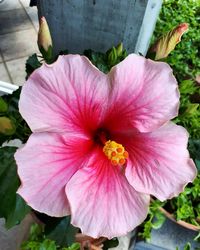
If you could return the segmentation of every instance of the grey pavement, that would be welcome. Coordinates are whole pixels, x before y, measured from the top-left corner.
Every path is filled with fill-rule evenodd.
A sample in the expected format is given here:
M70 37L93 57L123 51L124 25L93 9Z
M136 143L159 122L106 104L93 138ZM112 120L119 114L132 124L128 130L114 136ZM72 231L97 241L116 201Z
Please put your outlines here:
M38 53L37 42L37 34L38 26L37 11L36 7L29 7L29 0L0 0L0 81L4 81L18 85L23 85L25 78L25 63L28 57L34 53ZM27 217L20 226L16 226L10 230L6 230L4 226L4 220L0 218L0 250L15 250L20 249L20 244L23 239L26 238L27 233L30 226L31 218Z
M37 42L38 20L36 7L29 7L29 0L1 0L0 3L0 80L22 86L25 80L25 63L28 57L34 53L38 53Z

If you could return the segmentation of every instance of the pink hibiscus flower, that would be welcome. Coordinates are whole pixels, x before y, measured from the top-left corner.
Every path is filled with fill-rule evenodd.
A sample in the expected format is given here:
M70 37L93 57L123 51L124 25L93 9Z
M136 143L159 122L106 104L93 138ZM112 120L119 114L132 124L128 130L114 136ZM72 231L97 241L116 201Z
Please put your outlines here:
M126 234L142 222L146 217L151 194L163 201L179 194L187 183L192 181L197 173L193 162L189 157L187 149L188 134L184 128L176 125L168 121L178 115L179 95L176 81L169 66L165 63L148 60L140 56L132 54L116 66L107 74L101 72L84 56L74 55L60 56L53 65L44 65L33 73L23 87L19 105L20 112L33 132L25 146L17 151L15 155L18 167L18 173L21 180L21 185L18 192L33 209L54 216L65 216L71 214L72 224L81 228L82 232L93 237L105 236L109 238Z

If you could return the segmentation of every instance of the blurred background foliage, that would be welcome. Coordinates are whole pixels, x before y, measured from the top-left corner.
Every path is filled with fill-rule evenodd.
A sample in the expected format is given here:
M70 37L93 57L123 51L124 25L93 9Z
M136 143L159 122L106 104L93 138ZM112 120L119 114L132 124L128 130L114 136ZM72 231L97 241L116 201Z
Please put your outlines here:
M161 36L179 24L185 22L189 24L189 31L183 35L182 40L165 60L173 68L173 72L177 79L179 84L181 96L181 101L179 115L175 120L176 123L185 127L188 131L191 138L200 139L200 109L199 105L200 101L200 30L200 0L164 0L162 8L159 16L154 34L152 40L152 44Z
M189 24L189 31L182 37L182 42L177 45L175 50L170 54L166 60L166 62L170 64L174 70L174 73L179 82L188 78L195 79L200 73L200 18L200 0L164 0L163 4L157 23L152 42L158 39L159 37L175 27L176 26L181 23L185 23L185 22Z

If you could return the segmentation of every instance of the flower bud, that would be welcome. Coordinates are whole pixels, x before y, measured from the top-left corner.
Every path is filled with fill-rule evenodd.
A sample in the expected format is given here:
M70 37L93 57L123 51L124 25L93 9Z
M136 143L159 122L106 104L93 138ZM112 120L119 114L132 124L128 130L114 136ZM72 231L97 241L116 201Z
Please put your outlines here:
M154 52L156 53L155 60L159 60L168 56L170 52L174 50L175 47L181 40L182 35L188 30L188 25L187 23L183 23L181 24L180 24L172 30L168 32L168 33L164 35L150 48L150 52Z
M117 45L116 48L117 55L118 57L122 56L123 50L123 44L121 43Z
M14 134L16 129L15 126L11 120L12 119L10 119L6 117L0 117L0 134L9 135L10 135Z
M108 58L108 64L112 66L114 66L117 62L118 54L117 56L117 51L115 47L113 47L110 51L109 49Z
M41 17L40 22L39 30L38 35L38 46L42 54L44 53L41 50L41 49L45 51L46 52L48 52L50 47L52 50L52 40L48 25L46 20L45 17Z

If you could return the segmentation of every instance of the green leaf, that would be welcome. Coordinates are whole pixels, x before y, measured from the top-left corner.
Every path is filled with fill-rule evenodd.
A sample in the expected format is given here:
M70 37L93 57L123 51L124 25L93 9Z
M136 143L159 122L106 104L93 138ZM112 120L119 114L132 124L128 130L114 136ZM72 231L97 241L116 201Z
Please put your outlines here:
M119 44L119 45L108 50L105 54L100 52L95 52L91 50L86 50L84 51L84 55L88 57L91 62L101 71L105 73L108 73L112 67L120 62L126 58L127 56L128 55L126 50L123 50L123 43Z
M80 248L80 244L78 243L73 243L70 247L66 248L61 249L63 250L79 250Z
M68 55L69 53L67 49L65 50L61 50L59 53L59 55ZM56 58L55 59L56 61Z
M190 79L186 80L185 80L181 82L179 89L182 95L186 95L184 94L189 95L194 94L197 90L197 86L195 86L194 81Z
M39 61L37 55L38 54L34 54L32 55L27 59L26 64L26 69L27 77L25 78L28 78L33 71L38 68L42 65Z
M95 52L91 50L85 50L84 53L84 55L88 57L91 62L101 71L105 73L108 73L110 69L109 65L108 67L107 59L107 55L100 52Z
M124 60L128 55L128 53L125 49L122 54L121 60Z
M166 219L166 218L163 213L158 210L157 210L154 216L155 216L153 221L152 224L152 228L157 229L161 228Z
M25 215L29 213L31 210L30 208L25 202L22 198L22 197L17 194L16 196L16 200L15 205L11 210L8 219L7 217L6 226L8 228L10 228L17 224L18 224L24 219Z
M150 241L151 237L151 232L152 228L156 229L160 228L163 224L165 220L165 219L159 209L161 207L165 205L165 202L161 202L158 200L155 200L151 201L147 218L146 219L142 225L140 227L140 231L138 235L147 241Z
M178 207L176 212L177 216L177 220L181 220L189 218L189 217L194 218L194 212L193 207L190 200L186 201L188 200L181 201L181 197L180 195L177 199L178 203Z
M200 226L197 220L199 216L200 212L200 205L198 201L200 200L200 192L199 194L200 186L200 173L191 184L190 182L185 188L184 191L179 196L174 198L167 202L167 206L170 210L175 216L177 220L183 220L196 226Z
M180 87L180 95L181 93L180 103L179 116L174 120L177 124L182 126L186 128L187 129L189 133L191 138L196 139L200 139L200 128L199 124L200 116L200 108L198 99L200 96L200 86L196 85L196 83L192 80L185 80L181 82Z
M150 241L151 237L152 223L152 217L149 218L151 219L147 219L142 225L141 232L140 231L138 235L147 241L147 242Z
M1 96L0 98L0 113L3 113L7 111L8 109L8 105L7 104Z
M24 242L21 247L22 250L57 250L57 248L55 242L48 239L45 239L43 242L31 241Z
M57 244L61 246L69 246L73 244L75 240L75 234L76 234L78 229L71 225L70 221L71 221L70 215L66 217L62 218L52 218L48 220L45 226L45 234L47 237L48 238L56 241L56 245Z
M195 158L195 163L198 170L199 173L200 171L200 160L196 159Z
M50 239L46 239L46 237L44 233L44 227L45 226L34 223L31 227L30 232L29 239L26 241L22 243L21 249L24 250L39 250L37 249L48 250L76 250L80 249L80 244L78 243L73 243L71 246L67 247L63 247L63 248L58 245L57 245L55 241ZM52 218L50 217L46 217L46 219L48 218Z
M10 228L15 225L20 223L21 221L30 210L30 209L25 203L22 198L17 195L16 192L20 184L16 169L16 164L14 158L14 153L16 152L16 148L14 147L2 147L4 148L0 148L0 163L1 161L0 168L0 202L1 200L0 207L0 217L4 217L6 221L6 228Z
M200 139L190 139L189 142L189 151L192 158L195 162L198 170L200 171Z
M56 250L57 249L56 245L54 241L50 241L49 239L45 239L43 243L41 245L39 249L40 250Z
M45 238L43 236L44 226L41 224L39 224L35 223L31 225L30 232L29 240L32 241L41 241Z
M116 238L114 238L110 240L106 240L103 244L103 250L108 250L106 249L117 247L119 243L118 239Z
M184 116L186 113L187 116L191 116L196 112L199 107L199 104L197 103L189 103L187 108L185 112L184 111Z
M191 248L191 244L189 242L184 246L184 250L190 250Z
M200 231L194 239L194 241L196 241L200 240Z

